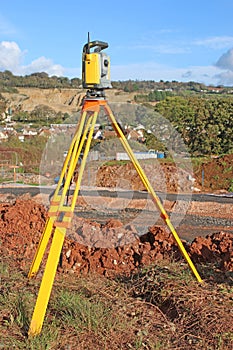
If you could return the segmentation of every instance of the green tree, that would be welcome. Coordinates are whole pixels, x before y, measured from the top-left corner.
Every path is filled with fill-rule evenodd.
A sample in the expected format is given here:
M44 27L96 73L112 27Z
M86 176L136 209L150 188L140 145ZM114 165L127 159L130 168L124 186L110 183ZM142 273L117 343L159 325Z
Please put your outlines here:
M232 126L233 128L233 98L228 98L220 97L217 99L210 98L210 99L198 97L170 97L160 102L155 106L155 110L160 113L172 123L176 129L181 135L188 146L191 153L196 154L213 154L228 153L232 151L233 145Z

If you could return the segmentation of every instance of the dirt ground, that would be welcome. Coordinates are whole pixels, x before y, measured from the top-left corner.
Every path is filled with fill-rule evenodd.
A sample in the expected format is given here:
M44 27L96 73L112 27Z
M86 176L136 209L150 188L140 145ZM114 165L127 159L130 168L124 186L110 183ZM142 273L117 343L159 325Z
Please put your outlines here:
M17 93L11 93L3 92L2 95L6 100L10 101L10 105L13 110L18 110L20 105L21 110L26 111L32 111L36 106L41 105L45 105L53 109L57 112L61 111L69 113L74 113L78 110L76 109L81 106L82 99L86 92L82 89L65 89L53 88L49 89L29 88L23 88L17 87ZM119 93L119 90L113 89L108 91L108 97L111 102L121 102L125 101L132 100L135 94L136 93L125 93L123 92Z
M183 164L173 164L164 160L159 162L147 161L142 162L142 166L153 187L157 191L178 192L202 191L200 192L224 192L228 191L233 192L233 187L232 183L233 179L233 153L219 158L209 160L198 165L193 165L189 164L185 170L185 161L182 161ZM96 176L96 186L113 187L124 187L131 186L131 189L138 190L144 190L145 188L131 162L124 165L114 165L110 167L108 165L100 167Z
M61 271L77 274L85 274L93 272L108 276L123 274L127 275L143 266L147 266L159 260L167 258L182 260L182 256L172 235L166 228L156 225L149 227L146 233L141 236L133 225L126 226L119 220L113 218L103 223L75 216L72 227L65 241L62 253L62 263L60 267ZM34 255L47 218L47 211L45 207L30 198L19 198L9 203L0 203L0 231L1 243L0 250L1 254L11 256L13 261L23 268L31 263ZM184 245L189 253L194 264L211 263L224 273L233 272L233 234L221 231L204 237L196 237L191 243L183 240Z
M165 163L154 162L150 163L146 163L142 165L144 171L150 182L152 186L155 191L174 192L191 192L193 185L193 181L189 180L189 173L186 171L173 165ZM96 185L102 187L115 187L126 188L134 190L147 190L143 184L132 163L128 163L124 165L114 165L112 166L104 165L98 169L96 176Z
M203 164L198 167L196 167L194 176L196 180L197 185L204 191L212 192L214 191L225 190L233 193L233 154L229 154L222 157L213 159ZM202 186L202 181L203 183L203 189Z
M177 259L182 259L181 254L173 237L164 224L157 212L158 220L150 222L151 211L155 209L154 204L145 199L103 198L97 197L88 198L79 197L77 203L78 215L74 216L63 248L61 269L77 274L85 274L92 270L104 275L121 274L128 274L139 267L149 265L155 261L170 257ZM203 220L202 235L197 234L196 223L180 225L180 233L191 232L192 241L182 240L194 263L213 263L223 271L233 271L233 252L232 215L232 203L202 202L189 201L188 206L185 201L171 201L165 200L163 205L171 217L171 221L176 220L178 214L199 220ZM0 222L1 252L12 256L19 265L30 264L33 257L47 218L47 209L39 195L36 201L29 196L18 198L14 196L2 195L0 203ZM149 177L152 173L152 185L156 191L161 190L161 179L164 179L164 190L173 193L191 193L194 182L187 171L165 162L158 165L146 164L145 171ZM123 165L105 166L99 167L94 175L93 184L97 186L112 188L124 188L136 190L145 190L140 179L130 163ZM231 163L233 155L212 161L212 166L205 164L205 171L206 177L210 182L212 168L219 169L219 176L224 174L229 177L232 175ZM120 210L121 216L110 216L104 220L99 220L103 212L107 213L113 210ZM212 222L212 231L208 235L205 224L208 220ZM98 219L87 217L83 214L88 210L95 214ZM136 225L136 218L145 229L140 231L140 225ZM196 178L195 184L200 183L200 178ZM144 210L145 217L140 213ZM212 187L208 185L206 189Z
M232 317L231 313L233 276L233 234L224 227L221 231L217 226L215 232L204 236L197 236L191 241L181 239L187 251L204 282L203 284L197 284L194 278L190 282L190 286L182 281L183 274L187 276L187 263L182 256L172 235L165 227L159 224L148 226L145 232L140 232L133 222L126 223L122 220L111 217L100 220L100 212L91 209L97 218L85 218L84 214L94 199L100 207L100 198L84 199L80 197L77 202L78 215L73 216L72 226L67 233L61 255L55 282L57 291L61 288L57 281L66 281L67 288L76 296L74 286L77 281L83 280L83 287L89 297L93 292L93 303L98 289L107 308L115 306L112 317L120 319L119 333L115 321L110 333L105 331L92 332L86 327L82 332L74 333L69 322L54 331L60 338L52 341L51 349L97 349L155 349L156 339L165 343L166 334L169 339L163 349L218 349L223 350L232 348ZM48 216L48 207L42 204L41 193L33 198L28 194L18 197L10 193L0 197L0 254L2 261L8 261L9 271L21 271L25 285L30 285L26 277L32 262ZM208 218L211 212L214 220L232 218L232 204L208 202L202 203L191 202L187 215L196 214L198 218ZM1 331L3 344L16 339L26 345L20 345L22 349L29 348L27 336L14 332L15 323L8 327L4 326L9 317L8 304L0 318ZM133 199L125 212L128 220L130 209L134 211L145 206L145 199ZM164 205L167 211L180 210L183 204L165 200ZM122 197L113 202L112 198L104 198L102 205L112 207L122 206ZM119 286L116 281L123 282L131 298L127 300L125 294L120 301ZM142 347L136 347L136 341L132 341L139 331L144 333ZM39 281L44 270L48 253L48 248L37 276ZM18 288L22 291L22 283L16 280L9 291L9 295ZM47 311L49 321L53 314L59 315L61 307L57 313L51 306ZM129 326L122 334L122 323L126 317ZM138 319L136 326L132 329L132 319L136 314ZM31 284L31 295L35 294L35 286ZM195 232L195 226L190 226L191 232ZM172 272L169 265L177 266ZM77 316L74 321L75 327L78 322ZM62 323L62 316L58 317L58 321ZM45 319L44 329L48 327ZM10 350L13 346L3 347ZM221 333L221 342L217 339ZM110 284L114 283L111 291ZM101 286L97 276L101 279ZM31 349L38 348L31 345ZM144 222L146 227L149 222ZM11 280L7 275L7 281ZM50 346L46 343L46 349Z

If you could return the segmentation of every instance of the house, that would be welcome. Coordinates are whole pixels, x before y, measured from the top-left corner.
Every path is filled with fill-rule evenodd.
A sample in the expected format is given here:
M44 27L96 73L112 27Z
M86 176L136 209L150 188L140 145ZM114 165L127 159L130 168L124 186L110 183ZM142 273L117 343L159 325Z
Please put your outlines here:
M128 140L133 140L137 141L141 143L144 143L145 141L144 133L145 131L145 127L142 125L140 125L138 126L132 130L128 130L127 137Z
M23 130L22 134L26 137L35 136L39 133L35 130L29 129L23 129Z
M48 137L51 135L51 130L47 128L41 128L38 133L39 136L43 136Z
M138 139L138 133L134 128L132 131L131 129L128 133L127 138L129 141L130 139L133 140L137 141Z

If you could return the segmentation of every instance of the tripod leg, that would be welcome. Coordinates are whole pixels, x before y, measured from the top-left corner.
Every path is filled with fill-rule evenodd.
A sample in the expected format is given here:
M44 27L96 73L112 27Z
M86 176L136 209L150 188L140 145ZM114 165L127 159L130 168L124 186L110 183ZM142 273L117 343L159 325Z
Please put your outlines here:
M81 137L85 122L87 113L88 112L84 111L81 116L81 118L78 126L76 130L75 134L73 138L67 155L62 169L58 184L56 190L54 194L53 200L57 201L58 194L60 187L61 189L62 182L64 178L67 171L68 165L71 159L74 152L74 148L76 143L79 143L79 141Z
M49 254L44 273L39 292L34 311L31 321L29 331L29 336L33 336L40 333L42 326L47 306L49 299L59 260L59 258L64 241L65 233L60 230L56 228L54 234Z
M84 152L82 162L81 162L79 174L75 189L72 200L71 207L72 212L74 211L75 207L76 201L80 187L82 178L86 163L87 158L90 148L91 142L93 135L94 129L96 122L98 114L98 112L95 112L93 116L93 119L91 125L90 131L88 135Z
M55 229L49 254L44 273L38 295L29 330L29 335L33 336L40 333L45 315L55 276L57 267L67 228L68 228L71 222L81 181L93 134L94 128L98 114L96 111L89 119L78 147L73 147L74 151L78 149L78 154L74 156L74 160L70 163L70 167L68 171L69 176L67 176L64 188L65 188L70 179L75 168L75 160L77 161L79 155L90 126L90 130L87 139L82 162L81 164L79 177L76 186L72 200L71 207L64 206L64 203L61 202L57 211L57 221L54 221Z
M42 235L35 254L28 274L28 278L32 278L37 273L43 257L50 237L53 229L53 225L57 215L57 211L61 201L61 196L57 195L62 185L62 182L65 176L71 158L74 159L73 163L74 165L77 156L73 153L78 146L79 142L81 136L85 121L87 112L85 110L82 114L79 124L77 128L69 149L67 156L63 165L61 173L51 204L48 214L49 218L47 219L43 234ZM65 193L64 196L65 198Z
M114 129L116 132L121 142L133 164L141 179L147 190L151 195L153 200L161 214L161 216L170 230L180 250L187 262L190 268L198 281L199 282L203 282L200 276L188 254L184 246L177 233L170 220L168 215L165 210L159 198L154 191L148 179L140 165L134 154L123 133L121 129L118 125L114 116L109 106L105 105L107 106L104 107L110 119Z
M80 147L80 140L81 134L84 128L84 124L85 118L83 121L82 129L80 128L78 133L77 136L76 142L74 144L69 163L68 171L66 172L66 176L64 185L61 196L59 200L58 212L59 210L60 212L61 207L63 207L65 200L66 195L70 186L74 170L76 166L78 158L77 156L77 152L81 152ZM82 117L86 117L87 112L85 110ZM83 137L82 136L81 143L83 139Z
M82 149L83 149L84 143L87 137L88 131L90 127L90 125L93 119L91 115L87 122L86 126L81 139L80 142L76 155L74 165L75 165L73 169L72 168L72 173L74 173L76 165L77 163L78 165L78 163Z
M33 261L31 265L30 270L28 274L28 278L31 278L35 276L39 269L40 264L41 262L46 248L53 229L53 220L49 217L46 222L46 225L42 236L38 245L37 250L34 256Z

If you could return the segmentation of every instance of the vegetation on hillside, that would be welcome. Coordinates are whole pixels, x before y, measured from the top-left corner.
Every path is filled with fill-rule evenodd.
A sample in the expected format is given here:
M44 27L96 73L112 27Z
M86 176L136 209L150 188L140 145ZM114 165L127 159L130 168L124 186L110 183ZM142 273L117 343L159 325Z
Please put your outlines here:
M53 109L46 105L40 104L42 105L38 105L31 111L32 112L19 110L19 111L16 110L13 115L11 119L17 123L19 129L22 125L20 124L24 125L30 123L34 128L44 126L50 126L50 124L58 124L63 123L70 117L68 113L57 112Z
M216 88L200 83L191 81L186 83L185 82L171 81L165 81L161 80L157 82L153 80L127 80L123 81L113 81L112 84L113 88L125 91L126 92L140 92L144 93L158 90L171 91L181 94L190 93L213 93L217 92L222 94L227 93L232 93L232 87L227 87L219 86ZM3 72L0 72L0 92L3 91L15 92L17 87L26 87L49 88L78 88L82 87L82 80L76 77L71 79L66 77L50 76L44 72L38 72L23 76L16 76L11 71L7 70Z
M146 144L149 148L158 148L162 150L171 149L177 153L183 150L181 138L192 155L217 155L233 153L233 103L232 88L220 87L216 88L193 82L183 83L174 81L170 82L162 80L158 82L152 81L127 81L113 82L113 87L126 91L139 92L135 96L135 100L141 104L137 105L129 104L124 106L124 110L114 105L113 112L120 119L123 125L129 125L135 127L141 124L150 132L145 134ZM10 71L0 72L0 91L14 91L19 87L56 88L80 88L82 81L78 78L71 79L64 77L49 76L46 72L36 73L26 76L15 76ZM52 123L63 123L70 117L68 113L56 112L48 105L38 105L30 112L19 109L14 111L11 120L17 122L17 130L26 123L32 123L34 127L48 126ZM7 103L0 93L0 113L5 112Z
M54 76L50 77L47 73L43 72L33 73L29 75L22 76L18 76L14 75L8 70L0 73L0 92L16 92L18 87L35 87L44 89L45 88L79 88L81 85L81 79L77 78L70 79L66 77L60 77Z
M1 160L2 163L6 162L12 165L12 164L21 165L17 172L34 173L39 173L39 169L42 155L45 148L47 142L47 138L43 136L35 136L32 138L26 138L24 142L21 142L17 137L12 135L7 143L0 144L0 148Z
M163 144L163 150L167 149L177 153L183 152L186 145L186 151L195 156L206 155L215 155L228 154L233 152L233 97L228 97L204 98L196 96L189 97L175 96L165 98L163 101L158 102L155 106L145 105L130 105L121 110L113 105L115 115L119 116L123 125L130 125L134 126L143 125L149 133L145 133L146 142L151 145L150 148L154 148L151 140L155 138Z
M136 92L140 94L142 93L147 94L154 91L161 91L172 92L176 94L182 95L193 94L197 93L200 94L215 94L216 92L220 94L232 93L232 87L217 86L219 87L207 86L204 84L192 81L188 82L179 82L174 80L172 81L167 81L159 80L161 81L147 80L126 80L124 81L113 81L112 83L113 87L117 89L121 89L126 92Z
M203 155L231 153L233 152L233 98L214 98L209 99L197 97L169 97L155 105L155 111L159 113L169 120L182 137L188 147L191 154Z

